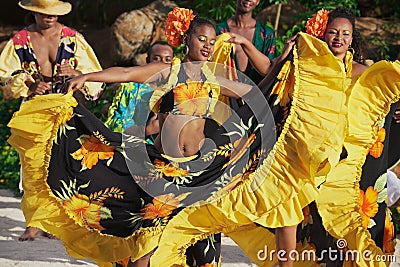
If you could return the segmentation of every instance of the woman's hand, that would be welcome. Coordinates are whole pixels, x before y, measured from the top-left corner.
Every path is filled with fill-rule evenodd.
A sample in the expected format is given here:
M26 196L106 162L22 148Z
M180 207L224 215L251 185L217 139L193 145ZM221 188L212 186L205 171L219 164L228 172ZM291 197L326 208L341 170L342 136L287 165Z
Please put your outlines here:
M285 59L290 53L293 49L293 48L296 43L296 39L297 41L298 34L295 34L295 35L286 40L284 46L282 53L280 57L283 59Z
M85 74L74 77L66 82L67 89L65 90L66 92L75 91L81 89L86 81L86 76Z
M35 81L37 82L27 84L27 85L29 88L29 92L38 95L42 95L52 90L52 87L51 82Z
M244 37L243 36L236 33L231 32L227 33L232 37L224 42L228 43L231 43L240 45L244 45L248 43L250 41Z
M245 55L241 60L239 57L239 62L242 60L248 60L258 73L263 76L269 72L271 64L271 61L266 54L263 53L259 50L253 45L252 41L241 35L236 33L229 32L228 34L232 37L224 42L231 43L236 45L240 45L240 47L243 51ZM240 51L235 51L236 54Z
M287 58L290 54L293 49L293 48L296 43L298 37L298 33L285 41L284 47L281 55L275 58L274 59L272 63L272 67L268 73L260 83L258 84L259 88L263 89L265 87L269 87L271 83L276 77L287 60Z
M78 76L82 74L80 71L74 69L67 63L65 64L57 64L57 72L58 76L69 77L74 77Z

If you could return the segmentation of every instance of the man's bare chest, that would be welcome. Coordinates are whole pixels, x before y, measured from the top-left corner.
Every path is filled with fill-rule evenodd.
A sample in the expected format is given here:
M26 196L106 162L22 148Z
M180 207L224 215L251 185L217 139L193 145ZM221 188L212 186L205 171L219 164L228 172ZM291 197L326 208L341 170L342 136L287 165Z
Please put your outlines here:
M255 28L256 27L248 27L244 28L236 27L230 27L230 32L236 33L244 37L250 41L252 41L254 36Z

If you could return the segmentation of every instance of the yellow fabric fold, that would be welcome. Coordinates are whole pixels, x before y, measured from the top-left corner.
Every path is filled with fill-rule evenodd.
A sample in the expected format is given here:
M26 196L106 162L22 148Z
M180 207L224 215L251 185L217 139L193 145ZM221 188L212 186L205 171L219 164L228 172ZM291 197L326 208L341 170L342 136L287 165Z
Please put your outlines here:
M210 65L211 70L215 75L221 74L231 80L236 80L237 78L235 63L233 58L231 54L234 44L232 43L226 43L225 41L231 38L230 34L225 33L218 35L215 43L214 50L212 58L212 62L218 63ZM216 103L212 117L219 125L223 124L227 120L231 114L230 103L229 97L220 94L218 98L218 102ZM224 66L224 73L220 73L220 70L217 71L217 67Z
M16 53L14 48L13 41L10 39L6 44L0 56L0 79L2 83L6 83L6 86L2 86L3 94L3 98L9 99L23 97L28 97L28 88L25 84L25 80L33 81L33 79L30 75L25 72L18 74L13 77L12 75L14 71L21 70L21 63Z
M231 239L239 244L248 244L245 246L240 247L245 254L258 266L265 267L277 266L279 264L278 257L276 250L276 238L274 234L264 228L260 227L255 224L250 224L243 226L237 227L226 231L226 233ZM296 250L298 254L294 254L291 256L300 259L293 263L293 267L315 267L319 266L315 257L312 251L315 253L315 249L308 243L304 245L300 242L296 244Z
M77 65L76 69L82 72L83 74L93 72L101 71L102 68L97 58L93 49L87 42L83 36L78 32L76 34L75 58L77 61ZM86 92L89 95L95 100L99 97L103 89L103 83L97 82L85 82Z
M51 191L46 182L52 146L57 134L58 129L62 121L67 114L69 109L77 104L71 93L65 95L53 94L36 97L22 105L8 125L11 129L11 136L8 141L19 151L22 168L24 193L21 205L26 221L27 226L37 227L59 238L64 244L69 254L74 257L81 258L94 258L98 264L116 261L131 256L133 260L140 258L151 251L157 246L159 237L162 231L162 227L155 227L138 230L131 236L124 238L103 234L96 230L81 227L70 218L64 208Z
M326 173L321 173L321 165L327 161L334 166L339 156L343 141L346 122L346 90L349 83L343 63L332 54L326 44L320 40L300 32L297 47L294 51L295 80L293 92L293 99L291 109L280 136L273 149L260 167L249 176L243 177L240 184L230 192L208 201L201 202L184 209L169 222L162 234L159 246L151 259L151 266L186 266L184 253L187 247L211 233L224 232L233 227L237 227L257 222L266 227L275 227L298 224L303 218L301 211L302 207L316 197L316 187L314 181L317 170L319 175L326 175L330 168L322 169ZM279 216L277 210L285 210L289 208L288 212L284 213L285 217ZM276 221L268 220L268 214L274 214ZM242 247L249 244L242 244L238 238L236 242ZM320 77L323 70L324 76Z
M382 256L383 252L377 247L372 239L368 230L362 226L359 183L363 165L370 148L375 142L377 138L374 132L374 127L388 114L391 104L396 102L400 97L400 61L392 62L381 61L368 68L357 81L351 91L349 101L348 130L345 138L344 145L348 153L348 157L340 162L328 175L326 181L321 187L320 192L323 197L317 199L318 210L323 220L324 227L334 237L346 239L349 250L356 250L361 253L367 250L371 252L371 260ZM360 266L384 266L389 262L367 261L362 256L359 262L346 263L346 267L352 264Z

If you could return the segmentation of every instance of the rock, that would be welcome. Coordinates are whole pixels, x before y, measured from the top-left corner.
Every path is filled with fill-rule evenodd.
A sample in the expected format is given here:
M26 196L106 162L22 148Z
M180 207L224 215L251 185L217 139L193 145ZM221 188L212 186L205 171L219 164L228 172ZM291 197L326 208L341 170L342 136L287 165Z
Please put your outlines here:
M395 36L396 32L400 29L400 22L396 22L395 20L387 19L383 19L371 17L358 17L356 20L356 27L363 37L375 37L381 39L385 39L389 40L391 36ZM395 44L400 45L400 40L391 40Z
M383 59L383 53L391 59L393 60L396 59L398 52L400 56L400 39L398 39L398 33L400 29L400 22L393 19L386 18L388 19L369 17L358 17L356 20L356 27L366 42L367 52L367 57L373 61L377 61Z
M98 27L83 28L80 31L93 49L102 67L105 68L116 65L113 58L110 39L111 39L111 30L110 26L104 26L100 28Z
M153 43L163 38L165 38L163 24L167 16L168 12L178 5L169 0L158 0L142 8L121 14L116 20L112 26L112 49L113 55L115 62L119 65L141 65L145 64L146 53L149 46Z

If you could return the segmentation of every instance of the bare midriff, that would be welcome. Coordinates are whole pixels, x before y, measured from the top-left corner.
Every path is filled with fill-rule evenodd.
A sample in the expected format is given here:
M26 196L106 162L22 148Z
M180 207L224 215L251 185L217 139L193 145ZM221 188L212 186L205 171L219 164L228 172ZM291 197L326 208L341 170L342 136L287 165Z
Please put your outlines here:
M205 119L187 115L177 115L160 113L158 117L160 125L160 132L155 141L155 145L160 151L162 153L168 156L178 158L193 156L199 151L204 141L204 133Z

